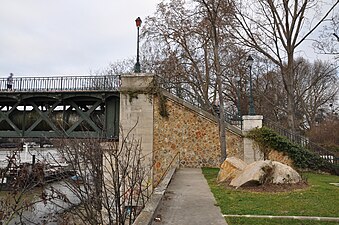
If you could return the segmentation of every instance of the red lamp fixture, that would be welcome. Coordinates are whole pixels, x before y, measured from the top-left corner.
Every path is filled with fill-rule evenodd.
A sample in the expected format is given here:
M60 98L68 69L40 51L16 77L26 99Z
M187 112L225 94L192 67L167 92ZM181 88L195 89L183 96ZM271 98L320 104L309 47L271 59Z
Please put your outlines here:
M134 72L136 73L140 73L141 71L139 59L139 29L141 25L142 22L139 16L135 21L136 22L137 32L137 61L134 68Z
M139 16L135 21L136 22L136 26L139 28L141 25L142 21Z

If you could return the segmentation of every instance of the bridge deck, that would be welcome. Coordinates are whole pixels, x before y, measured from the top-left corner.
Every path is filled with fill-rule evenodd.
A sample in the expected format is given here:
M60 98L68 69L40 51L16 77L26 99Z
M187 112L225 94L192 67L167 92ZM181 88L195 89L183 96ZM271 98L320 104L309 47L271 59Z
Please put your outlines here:
M88 137L113 138L117 137L119 130L119 99L120 77L110 75L108 76L86 76L30 77L17 77L10 80L6 78L0 78L0 137L76 137Z

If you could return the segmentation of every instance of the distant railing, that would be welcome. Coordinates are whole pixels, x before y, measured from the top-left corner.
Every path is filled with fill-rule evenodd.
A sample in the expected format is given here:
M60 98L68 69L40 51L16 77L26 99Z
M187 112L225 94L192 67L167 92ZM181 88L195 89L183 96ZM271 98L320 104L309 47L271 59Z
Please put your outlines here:
M8 88L8 82L7 78L0 78L0 92L31 92L62 91L104 91L108 90L112 91L117 91L120 86L120 76L116 75L107 75L103 76L64 76L42 77L14 77L13 80L11 89Z
M232 125L239 127L241 130L243 125L243 120L241 115L231 114L229 113L225 113L225 121Z
M161 77L160 76L156 76L157 82L160 86L163 89L169 92L184 101L196 107L207 111L213 114L218 117L220 116L220 111L218 107L219 106L207 106L211 108L209 110L204 107L203 108L202 101L198 101L197 99L192 97L193 95L193 91L191 92L186 89L189 87L188 82L176 82L177 86L173 86ZM233 114L226 112L225 113L225 122L226 122L234 126L236 126L242 129L242 116Z
M265 126L273 130L279 134L285 137L290 141L303 147L317 154L322 158L333 164L339 164L339 159L337 154L317 145L309 140L309 139L303 136L294 133L290 131L267 119L263 120Z
M280 126L276 123L272 121L265 118L263 121L263 124L267 127L273 130L282 136L286 137L287 139L293 143L297 144L303 147L307 147L308 143L309 143L309 139L305 137L292 132L291 131Z

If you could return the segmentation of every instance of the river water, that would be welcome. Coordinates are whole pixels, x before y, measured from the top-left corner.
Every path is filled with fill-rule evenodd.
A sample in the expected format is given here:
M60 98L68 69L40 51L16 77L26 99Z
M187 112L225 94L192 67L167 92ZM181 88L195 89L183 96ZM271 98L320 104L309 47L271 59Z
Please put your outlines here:
M24 148L24 150L22 151L16 151L16 149L1 149L0 152L0 168L3 168L7 166L7 159L15 154L16 154L17 161L18 160L22 163L26 162L31 163L32 161L33 155L35 155L35 161L37 162L39 161L49 163L63 162L62 158L58 152L56 148Z
M23 219L24 224L43 224L56 225L57 223L55 217L55 215L64 211L64 209L69 207L67 204L59 200L54 200L53 199L54 203L50 202L42 203L44 202L39 202L35 204L33 208L24 212L23 215L24 221ZM27 148L22 151L16 152L16 158L21 160L19 162L32 162L33 155L35 155L35 161L38 162L52 163L63 162L62 157L58 153L58 151L54 148ZM75 195L67 188L64 181L59 181L47 185L44 190L47 194L47 195L51 194L51 189L53 188L57 190L66 195L69 200L73 203L77 204L79 201ZM0 152L0 167L2 168L7 166L7 161L8 157L12 156L14 152L13 149L2 149ZM11 224L22 224L19 219L20 218L16 218L9 223ZM42 190L39 188L37 188L31 192L37 195L41 194ZM38 195L35 199L39 199Z

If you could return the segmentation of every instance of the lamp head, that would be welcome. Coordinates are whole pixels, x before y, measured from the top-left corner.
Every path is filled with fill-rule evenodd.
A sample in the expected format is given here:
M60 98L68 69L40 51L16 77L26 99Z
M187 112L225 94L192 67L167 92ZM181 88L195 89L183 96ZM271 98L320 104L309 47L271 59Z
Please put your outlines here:
M246 65L250 67L253 65L254 60L252 56L250 55L249 55L246 61Z
M135 21L136 22L136 26L139 28L141 25L142 21L139 16Z

